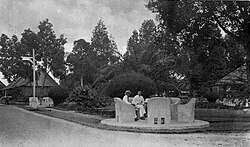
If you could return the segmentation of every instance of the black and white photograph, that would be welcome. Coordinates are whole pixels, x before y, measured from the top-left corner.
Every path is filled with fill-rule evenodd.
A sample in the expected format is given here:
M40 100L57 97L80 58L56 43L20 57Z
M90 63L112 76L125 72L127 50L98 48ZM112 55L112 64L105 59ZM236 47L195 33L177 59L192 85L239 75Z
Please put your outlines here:
M236 0L0 0L0 147L250 147L250 1Z

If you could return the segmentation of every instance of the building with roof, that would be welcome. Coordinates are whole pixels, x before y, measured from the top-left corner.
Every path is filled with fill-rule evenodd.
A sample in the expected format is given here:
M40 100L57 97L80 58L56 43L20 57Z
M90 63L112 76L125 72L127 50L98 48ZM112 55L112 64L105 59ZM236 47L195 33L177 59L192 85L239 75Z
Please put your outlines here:
M1 91L1 89L6 87L6 86L1 80L0 83L0 97L4 95L4 91Z
M4 88L5 86L6 88L5 83L4 85L2 81L0 81L0 89Z
M226 91L233 90L243 90L244 87L247 82L247 78L246 67L247 66L243 65L241 66L224 77L214 84L213 91L217 91L219 93L225 93Z
M7 95L11 96L13 91L18 89L23 97L32 97L33 95L33 81L31 81L27 78L19 77L14 81L10 83L5 87L0 90L5 91L5 95ZM40 73L37 79L38 79L36 82L36 96L39 97L43 97L48 96L48 92L51 87L59 85L52 79L52 78L49 74L44 72L40 72Z

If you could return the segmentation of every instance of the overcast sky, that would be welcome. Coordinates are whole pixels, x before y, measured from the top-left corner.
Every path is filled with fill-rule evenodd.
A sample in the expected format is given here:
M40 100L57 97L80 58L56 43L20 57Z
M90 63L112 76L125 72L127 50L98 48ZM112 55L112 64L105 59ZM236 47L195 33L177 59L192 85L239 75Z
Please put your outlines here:
M66 51L71 51L72 49L73 41L82 38L88 41L90 41L94 27L96 26L98 21L102 18L108 29L108 32L113 35L120 51L124 54L127 42L134 29L139 29L144 19L155 19L155 14L151 13L145 6L148 0L0 0L0 33L10 36L14 34L20 38L21 33L26 29L30 28L37 33L37 27L39 22L48 18L54 26L54 29L57 35L64 34L67 39Z
M93 30L99 20L103 19L108 31L114 38L118 46L119 52L124 53L126 49L127 42L134 29L139 29L143 21L147 19L155 19L155 14L151 13L145 6L148 0L0 0L0 33L8 35L9 37L15 34L19 39L24 30L30 28L36 32L38 31L37 27L40 21L44 21L47 17L54 26L54 29L57 35L64 34L67 39L68 43L65 45L66 51L70 52L72 50L73 42L74 41L81 38L85 39L86 41L90 41ZM7 81L1 80L5 83ZM2 78L1 73L0 78Z

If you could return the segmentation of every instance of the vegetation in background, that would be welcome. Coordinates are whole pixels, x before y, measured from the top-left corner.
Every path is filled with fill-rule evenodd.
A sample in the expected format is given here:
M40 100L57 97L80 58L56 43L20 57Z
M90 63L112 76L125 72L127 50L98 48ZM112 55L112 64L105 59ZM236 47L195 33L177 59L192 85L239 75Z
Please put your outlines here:
M68 88L61 86L54 86L50 88L48 92L48 96L53 99L54 104L55 106L59 104L64 102L67 97L69 96L69 92Z
M80 105L86 108L90 108L95 107L96 102L95 101L95 96L94 91L93 91L87 86L82 87L80 86L81 87L76 87L70 94L67 100L69 102L75 102L79 105Z
M156 92L158 96L163 96L172 97L176 97L180 96L180 91L178 87L170 83L162 82L161 83L157 83L156 90L157 88L157 92Z
M159 22L159 35L157 35L157 44L159 44L161 48L169 52L169 55L173 55L177 57L184 53L188 58L184 64L187 68L179 69L178 71L189 79L192 90L198 90L202 86L211 86L221 78L244 63L245 56L244 52L248 52L249 48L247 45L249 41L247 36L248 30L249 2L226 1L178 1L156 0L150 0L147 5L147 6L152 12L157 14L157 18ZM235 42L232 49L229 44L232 44L229 42ZM225 33L226 37L222 37L222 33ZM243 46L244 51L241 50Z
M127 90L129 90L132 92L131 96L135 96L139 90L142 91L142 95L146 98L150 97L150 96L155 94L155 91L156 89L154 81L149 78L144 76L140 74L134 73L130 73L126 74L123 74L114 78L108 82L107 86L103 89L102 94L105 95L112 97L117 97L121 98L124 96L124 92Z
M247 69L247 78L249 83L250 75L249 65L250 63L250 25L249 21L250 9L250 3L239 1L187 1L149 0L146 5L149 10L157 14L156 20L158 21L157 26L153 20L144 20L140 28L133 31L127 43L127 50L124 55L119 54L115 39L108 32L103 20L99 20L92 33L91 41L88 42L83 38L75 40L72 52L65 56L64 47L66 43L66 38L61 34L58 38L53 29L53 25L47 19L39 23L37 34L30 29L24 30L19 41L16 35L9 37L3 33L0 38L0 70L8 81L13 81L15 78L20 76L32 78L32 65L26 62L21 61L21 56L32 56L32 49L36 49L36 59L43 62L37 67L41 70L52 73L55 77L60 78L61 84L72 90L68 100L77 102L80 105L88 108L105 106L109 103L110 97L122 97L125 90L130 89L134 96L138 90L143 90L143 96L148 97L156 93L156 88L155 83L157 83L157 91L159 94L165 91L175 87L179 89L178 85L184 84L189 85L191 91L201 91L208 88L202 95L207 97L210 102L214 102L218 95L210 92L210 88L220 79L229 73L246 63ZM57 91L54 92L59 95Z
M9 82L14 81L18 77L26 77L31 80L33 79L32 70L32 63L28 62L23 62L21 56L32 57L32 51L34 48L36 56L35 57L37 61L40 61L40 64L38 65L38 69L47 72L51 72L54 77L61 79L65 78L66 70L64 58L65 53L64 50L64 46L67 42L63 35L57 37L53 29L53 25L52 25L47 18L46 20L40 22L37 33L30 29L26 29L21 35L20 42L15 34L10 39L6 34L2 34L0 38L0 70L8 81Z

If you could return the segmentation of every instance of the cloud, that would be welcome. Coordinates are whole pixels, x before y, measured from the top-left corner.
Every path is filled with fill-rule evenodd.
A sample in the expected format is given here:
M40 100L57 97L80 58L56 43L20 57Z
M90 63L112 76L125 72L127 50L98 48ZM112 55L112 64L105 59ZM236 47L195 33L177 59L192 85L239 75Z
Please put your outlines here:
M124 53L126 48L126 44L134 29L139 29L144 19L154 19L155 15L153 14L145 8L146 0L74 0L10 0L0 0L0 32L9 35L16 34L19 38L24 29L30 28L35 31L37 31L37 27L40 21L48 18L54 26L54 29L57 35L64 34L67 39L68 43L66 46L66 51L71 51L74 41L81 38L90 41L94 27L95 27L99 19L103 19L109 33L114 37L120 51L120 52Z

